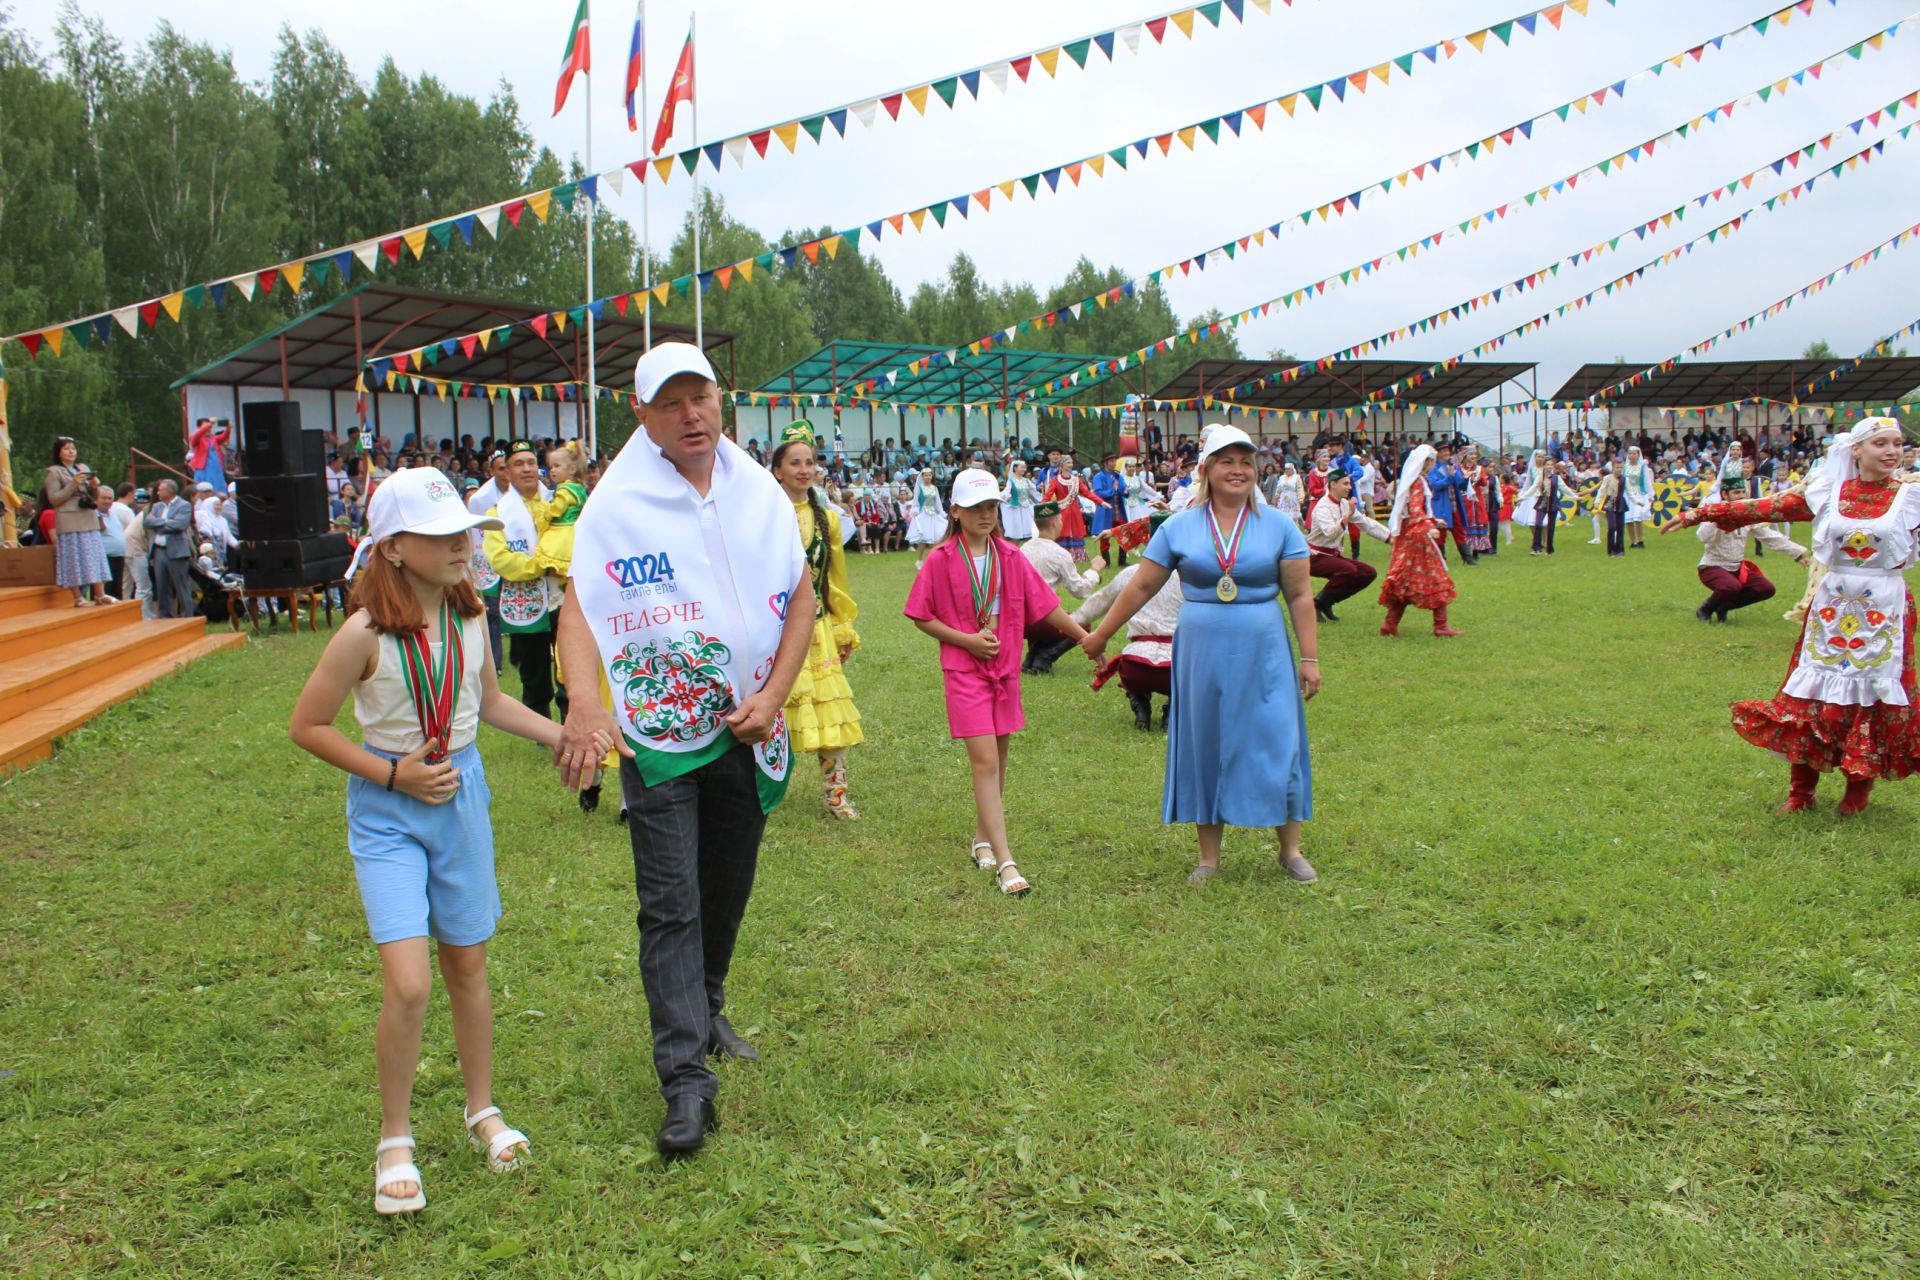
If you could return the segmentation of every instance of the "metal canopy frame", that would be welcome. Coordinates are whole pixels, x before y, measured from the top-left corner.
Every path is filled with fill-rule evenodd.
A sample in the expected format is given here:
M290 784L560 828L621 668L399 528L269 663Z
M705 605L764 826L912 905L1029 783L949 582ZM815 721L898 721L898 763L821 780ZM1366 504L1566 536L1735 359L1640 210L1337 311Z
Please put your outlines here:
M1024 387L1110 361L1111 357L999 347L979 354L962 351L956 360L923 369L918 375L904 375L872 398L891 405L958 404L988 405L1010 398ZM946 354L946 347L836 339L753 389L761 395L842 395L849 387L927 357ZM1090 382L1020 402L1018 408L1046 407L1089 390Z
M1799 392L1829 373L1838 361L1798 359L1681 363L1664 372L1651 373L1641 384L1607 397L1605 408L1698 408L1744 401L1769 401L1822 406L1847 402L1895 403L1920 386L1920 357L1872 358L1804 398ZM1588 364L1577 370L1552 398L1560 403L1578 402L1648 366L1630 361L1625 364Z
M1322 370L1310 368L1296 382L1271 384L1238 396L1233 403L1250 408L1302 412L1367 408L1367 395L1429 369L1428 362L1358 360L1337 362ZM1423 382L1407 400L1425 406L1457 409L1535 369L1532 363L1481 362L1463 363ZM1220 393L1251 380L1272 376L1297 365L1298 361L1235 361L1211 359L1195 362L1151 394L1149 400L1186 400ZM1402 402L1383 402L1375 407L1390 407Z
M364 360L448 341L493 326L530 319L551 310L530 304L436 293L368 282L173 382L174 391L190 384L278 387L284 395L295 389L351 391ZM523 326L506 343L496 342L468 356L457 348L416 369L425 376L476 383L533 383L582 381L587 367L584 325L572 325L565 333L552 328L543 336ZM596 323L595 362L599 369L619 369L631 365L644 350L645 332L639 311L631 308L624 317L611 306ZM735 334L707 328L703 347L734 383ZM653 340L693 341L693 329L655 322Z

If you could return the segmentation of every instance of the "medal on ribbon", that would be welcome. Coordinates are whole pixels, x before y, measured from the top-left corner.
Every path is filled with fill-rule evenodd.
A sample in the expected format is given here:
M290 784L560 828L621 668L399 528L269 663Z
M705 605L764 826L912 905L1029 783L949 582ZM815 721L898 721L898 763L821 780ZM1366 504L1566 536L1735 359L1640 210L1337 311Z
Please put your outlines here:
M987 625L998 597L1000 585L1000 562L994 539L990 536L986 542L985 567L984 572L975 564L975 557L968 552L965 556L975 615L979 626L983 628ZM962 540L963 552L966 546Z
M1230 537L1223 538L1210 502L1206 508L1206 518L1210 535L1222 574L1216 586L1216 594L1221 602L1232 603L1238 596L1238 586L1231 574L1238 558L1240 545L1251 504L1242 507L1233 526Z
M424 629L398 637L403 679L414 705L419 724L428 742L438 746L426 756L429 763L444 761L464 671L464 649L460 635L460 620L449 600L443 602L440 662L436 665Z

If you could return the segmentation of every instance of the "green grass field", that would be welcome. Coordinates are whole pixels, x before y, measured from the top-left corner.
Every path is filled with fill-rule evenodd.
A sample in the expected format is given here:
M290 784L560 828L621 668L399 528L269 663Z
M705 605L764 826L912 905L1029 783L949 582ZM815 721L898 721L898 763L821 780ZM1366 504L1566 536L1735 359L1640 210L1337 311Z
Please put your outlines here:
M1775 820L1786 767L1733 737L1724 705L1777 687L1794 631L1779 615L1805 582L1801 568L1768 556L1782 599L1703 628L1691 536L1609 562L1580 525L1551 562L1509 553L1460 569L1459 641L1435 641L1414 614L1401 641L1382 640L1370 595L1322 638L1326 690L1309 711L1318 797L1305 845L1323 880L1296 887L1274 869L1270 832L1231 831L1221 878L1191 890L1192 831L1159 826L1162 737L1135 733L1118 685L1090 694L1083 659L1026 686L1030 727L1013 748L1009 813L1014 849L1037 891L1010 902L967 862L971 804L962 754L946 740L933 647L898 616L911 571L905 556L851 560L865 644L850 670L870 737L852 765L862 823L832 825L808 771L773 818L730 992L732 1017L765 1060L723 1067L722 1128L700 1159L665 1168L651 1150L660 1113L637 967L629 844L611 809L583 818L533 746L484 730L507 915L493 949L501 1103L535 1146L531 1173L498 1179L465 1147L445 996L436 992L414 1114L430 1208L398 1225L371 1214L372 1034L380 988L343 838L344 779L286 741L287 712L322 638L274 636L206 662L95 723L45 765L0 785L0 1126L0 1247L17 1275L402 1276L1906 1276L1920 1263L1920 1025L1920 869L1912 849L1920 786L1887 784L1865 817L1840 823L1831 780L1814 816Z

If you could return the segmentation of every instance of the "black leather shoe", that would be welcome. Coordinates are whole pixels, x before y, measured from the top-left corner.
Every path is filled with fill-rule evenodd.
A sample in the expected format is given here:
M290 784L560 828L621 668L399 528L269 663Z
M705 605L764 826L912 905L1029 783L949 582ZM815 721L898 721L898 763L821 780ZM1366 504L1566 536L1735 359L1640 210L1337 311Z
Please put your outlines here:
M709 1056L719 1056L746 1061L758 1061L760 1056L756 1048L738 1034L723 1015L715 1015L710 1021L710 1041L708 1049Z
M601 789L600 785L596 784L582 789L578 795L579 806L584 813L592 813L596 811L600 802Z
M662 1156L671 1159L693 1154L703 1146L706 1134L718 1127L713 1103L692 1094L683 1094L668 1099L665 1116L657 1135L656 1146Z
M1136 692L1128 692L1127 698L1134 715L1134 727L1140 731L1150 731L1152 726L1151 716L1152 712L1150 695Z

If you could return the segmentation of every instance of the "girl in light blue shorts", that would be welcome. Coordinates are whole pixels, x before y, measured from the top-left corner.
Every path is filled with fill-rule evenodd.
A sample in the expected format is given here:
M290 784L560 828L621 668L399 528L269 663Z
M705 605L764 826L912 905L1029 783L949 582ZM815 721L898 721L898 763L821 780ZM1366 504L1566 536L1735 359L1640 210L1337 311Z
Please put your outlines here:
M432 468L407 468L380 484L369 505L369 531L350 568L349 618L331 640L295 706L290 733L296 744L350 774L347 799L348 838L368 924L382 964L385 992L374 1044L384 1120L376 1153L375 1210L382 1214L411 1213L426 1205L408 1115L431 980L428 938L436 940L466 1092L465 1120L471 1144L497 1173L520 1168L530 1148L526 1135L507 1126L491 1100L492 1014L485 952L502 908L494 872L489 788L475 742L480 721L558 750L560 727L498 690L482 603L467 578L475 527L500 527L497 518L470 515L449 480ZM364 742L356 744L334 727L334 718L350 694Z

